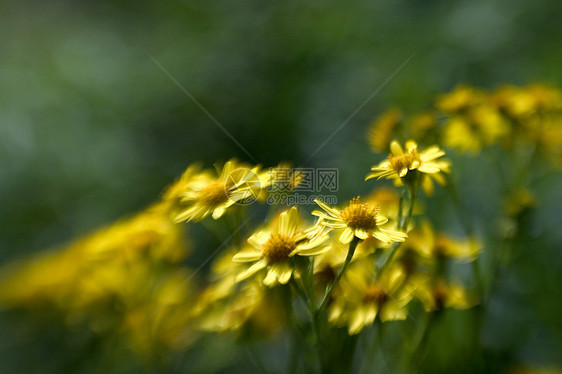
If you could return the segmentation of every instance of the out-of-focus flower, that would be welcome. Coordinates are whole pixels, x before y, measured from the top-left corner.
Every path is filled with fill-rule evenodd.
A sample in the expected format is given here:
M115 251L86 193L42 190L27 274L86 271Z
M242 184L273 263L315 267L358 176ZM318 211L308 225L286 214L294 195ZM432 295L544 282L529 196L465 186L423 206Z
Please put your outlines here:
M224 164L222 170L218 176L210 171L197 172L189 167L184 174L176 184L169 189L165 196L169 200L179 199L178 212L174 219L175 222L188 221L200 221L211 214L214 219L220 218L229 207L242 200L250 198L257 198L262 187L259 175L259 167L251 168L234 160L230 160Z
M480 105L469 109L465 115L461 116L459 115L451 117L446 121L443 136L443 140L444 144L450 147L459 149L463 151L476 152L480 150L483 146L491 144L508 134L509 130L509 125L501 115L491 106Z
M413 115L407 121L405 126L411 133L411 137L415 139L424 139L429 132L437 127L438 123L437 118L437 114L433 111L428 111Z
M393 132L400 121L401 117L401 111L395 108L392 108L375 119L369 126L367 135L369 144L375 152L383 152L387 151Z
M184 282L189 274L179 266L188 252L182 228L170 221L166 205L161 204L152 207L137 215L87 236L59 250L41 255L5 273L0 282L0 300L4 306L33 311L53 310L59 314L65 322L71 325L85 324L98 334L117 332L124 336L135 349L146 351L163 347L170 349L179 348L193 339L187 315L181 311L191 302L191 287Z
M374 260L366 261L357 261L352 264L341 281L340 286L341 291L334 300L329 309L329 316L330 322L338 326L347 325L349 334L359 333L364 327L373 323L377 315L382 322L406 319L407 315L405 308L412 298L412 291L405 283L406 277L399 267L388 267L378 280L374 275Z
M492 96L491 100L499 109L513 120L524 121L534 114L545 111L558 110L562 108L562 94L558 89L542 84L534 84L526 87L504 86L499 88Z
M476 302L470 299L465 289L459 284L449 282L442 278L429 278L425 276L410 277L411 284L415 284L414 289L415 297L421 301L427 311L437 311L444 308L461 309L466 309L474 306Z
M293 207L281 213L268 227L253 234L248 240L248 245L233 257L233 261L248 263L253 263L248 269L237 276L237 282L245 279L264 269L268 270L263 282L266 286L272 286L277 283L286 284L290 279L294 270L290 262L291 257L295 255L306 256L312 256L327 251L329 247L322 245L329 239L328 234L302 228L297 207Z
M429 223L425 221L417 228L411 231L407 240L404 245L414 250L421 256L428 259L439 258L448 258L460 262L470 262L475 260L481 249L481 245L474 239L456 239L444 234L436 234Z
M263 277L256 276L246 282L237 282L236 277L247 268L246 264L232 261L232 257L237 252L230 250L220 255L213 264L210 276L210 284L198 295L196 303L191 310L197 329L209 331L227 331L238 330L248 323L252 323L260 328L260 332L269 333L273 332L280 327L282 319L278 314L284 308L277 308L272 302L262 284ZM275 309L267 311L267 316L263 316L267 307ZM267 322L263 320L269 318Z
M450 114L456 114L482 102L486 95L481 91L466 85L459 85L447 94L439 95L436 100L436 107L442 112Z
M522 213L532 208L536 205L536 200L534 196L531 191L525 188L521 188L516 190L509 194L505 200L505 208L508 215L512 217L517 217Z
M547 117L542 123L542 125L539 131L537 148L538 147L540 153L547 159L551 161L556 168L562 169L562 113Z
M386 217L398 217L398 212L400 197L396 189L386 187L382 187L378 188L369 194L366 198L366 202L378 207L379 209L379 213Z
M371 236L385 243L394 242L403 242L408 235L402 232L384 229L380 227L386 223L388 219L379 214L379 208L369 203L361 203L359 197L351 200L347 207L341 210L329 206L316 198L315 202L324 210L322 211L315 210L311 213L319 218L319 224L330 229L344 229L339 237L339 241L344 244L350 243L354 237L364 240Z
M439 96L436 102L437 108L448 115L443 132L443 141L446 146L459 149L463 151L477 152L485 145L491 144L509 133L509 124L503 117L486 93L471 87L465 86L458 86L452 92Z

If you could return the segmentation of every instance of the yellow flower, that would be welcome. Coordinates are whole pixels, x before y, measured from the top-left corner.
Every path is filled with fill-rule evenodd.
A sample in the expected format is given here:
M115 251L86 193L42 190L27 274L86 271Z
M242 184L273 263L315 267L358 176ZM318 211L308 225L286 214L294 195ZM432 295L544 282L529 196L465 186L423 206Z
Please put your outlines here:
M493 94L491 99L493 103L507 115L514 119L524 119L530 116L536 109L536 104L532 95L524 89L512 86L505 86L500 88Z
M413 296L412 290L405 282L406 278L404 273L397 267L388 267L378 280L374 276L374 262L372 258L368 261L358 261L351 265L342 280L339 287L341 292L337 293L335 298L329 309L329 321L337 326L347 325L349 334L357 334L366 326L372 324L377 316L383 322L394 320L402 320L408 318L405 308Z
M545 119L540 130L538 142L540 151L547 159L551 161L556 168L562 169L562 116L558 115L554 115Z
M165 206L161 204L149 208L133 217L121 221L78 240L68 246L57 251L39 254L36 258L26 261L0 279L0 301L3 305L19 309L42 310L56 310L68 325L86 325L97 334L118 333L126 338L131 345L138 350L161 349L162 345L174 349L189 342L190 336L190 318L185 312L192 294L191 286L186 280L189 274L180 266L187 253L187 248L182 227L171 223Z
M253 263L248 269L237 276L236 280L240 281L252 276L263 269L268 270L263 282L266 286L272 286L278 283L285 284L289 281L294 270L290 261L291 257L295 255L308 256L317 255L330 249L322 244L329 238L327 234L319 230L302 229L297 208L293 207L281 213L268 227L253 234L248 240L248 245L233 257L233 261L240 262Z
M479 105L469 109L462 115L457 115L453 116L446 121L443 136L443 140L444 144L450 147L459 149L463 151L477 152L485 145L494 143L509 132L509 127L506 121L494 107L487 105Z
M436 102L436 107L441 111L450 114L462 112L468 108L478 104L484 101L486 97L484 93L472 87L464 85L459 85L452 90L451 92L438 96Z
M411 277L411 282L416 285L414 289L414 296L421 301L426 311L433 311L440 310L444 308L461 309L466 309L475 305L475 302L469 298L464 288L460 285L456 283L452 283L442 278L431 279L423 275Z
M369 126L368 133L367 135L369 143L374 151L383 152L387 150L393 132L400 120L401 116L400 110L393 108L384 113L373 121Z
M406 177L409 171L418 171L421 173L436 176L443 172L449 172L451 163L447 160L436 160L446 154L443 150L436 146L433 146L419 153L417 144L411 140L406 142L406 152L396 140L391 143L391 153L386 160L371 168L372 172L366 178L366 180L373 178L384 178L393 179Z
M324 211L315 210L311 213L319 218L318 224L331 229L344 229L339 237L339 241L344 244L348 244L356 237L363 240L368 238L373 237L385 243L392 242L403 242L408 235L401 232L383 229L380 226L386 223L388 219L378 214L378 207L368 203L360 203L359 197L351 200L348 206L340 211L336 208L330 207L318 199L314 200Z
M436 113L432 111L428 111L426 112L422 112L414 115L407 121L406 126L411 132L413 139L421 139L425 137L430 131L437 127L438 123Z
M420 226L409 233L408 239L404 244L404 250L409 249L414 251L424 258L431 259L440 257L453 259L458 262L470 262L475 260L482 247L476 239L456 239L444 234L436 234L428 222L423 222Z
M502 100L491 97L485 92L466 86L458 86L452 92L439 96L436 103L437 108L450 116L445 122L445 126L443 136L443 141L445 145L465 151L475 152L480 150L483 145L491 144L508 133L509 127L507 122L498 109L498 105Z
M179 213L174 217L174 222L189 221L200 221L211 214L214 219L220 218L230 206L245 199L257 197L261 187L258 167L250 168L233 160L226 162L218 178L214 173L207 171L195 173L190 167L180 179L177 186L173 186L167 195L170 199L175 196L179 197L180 202Z
M509 116L516 120L523 120L527 119L534 114L540 111L557 110L562 107L562 93L557 89L546 85L538 84L534 84L526 87L504 86L497 90L492 97L493 103Z

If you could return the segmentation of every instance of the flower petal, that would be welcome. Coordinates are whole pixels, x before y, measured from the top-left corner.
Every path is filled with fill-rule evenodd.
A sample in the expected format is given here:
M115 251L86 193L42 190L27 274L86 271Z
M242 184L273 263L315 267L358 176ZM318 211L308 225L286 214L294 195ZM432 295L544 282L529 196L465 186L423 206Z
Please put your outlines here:
M238 282L248 278L255 274L257 272L266 267L267 264L265 260L261 260L250 267L244 272L240 274L236 277L236 282Z
M255 249L257 248L248 247L239 252L233 256L232 260L236 262L249 262L256 261L260 259L262 254L260 250Z
M293 272L291 268L288 263L283 262L277 265L278 267L278 271L277 280L282 284L287 284L289 281Z
M351 242L354 236L354 233L352 229L348 227L340 234L339 241L343 244L347 244Z
M268 271L266 276L263 281L263 282L266 286L271 287L274 285L275 285L278 275L278 271L276 267L272 266L271 266Z
M402 148L399 143L395 140L393 140L390 145L390 149L393 155L396 156L402 155L404 152Z

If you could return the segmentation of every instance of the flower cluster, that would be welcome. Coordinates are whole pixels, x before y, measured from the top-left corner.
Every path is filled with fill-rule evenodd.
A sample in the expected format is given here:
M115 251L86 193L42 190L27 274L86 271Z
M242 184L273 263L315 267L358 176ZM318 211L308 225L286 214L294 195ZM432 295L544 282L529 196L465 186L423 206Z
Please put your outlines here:
M305 176L291 173L287 163L269 169L231 159L212 171L192 164L163 194L155 204L131 217L5 272L0 282L0 301L9 307L27 310L55 310L64 322L72 325L85 324L101 335L115 330L143 353L159 346L172 350L195 344L203 331L237 331L241 340L249 335L272 337L280 331L293 330L315 344L322 371L332 362L321 351L344 332L346 344L356 344L353 336L380 324L409 318L412 313L441 316L447 308L467 309L484 299L478 257L484 245L463 210L462 198L452 182L454 157L496 145L517 153L523 145L534 148L532 155L562 164L561 92L546 86L534 85L523 88L503 87L492 93L462 85L435 100L435 109L406 117L396 108L382 115L369 126L368 140L373 150L389 154L374 156L372 170L365 170L366 186L376 185L371 193L339 205L316 199L314 207L296 206L285 208L271 206L264 217L268 187L283 186L288 192L299 185ZM434 193L434 181L448 189L451 198L442 203L456 212L464 234L445 232L431 220L429 197ZM513 232L536 201L522 175L505 201L506 226ZM219 240L217 246L194 236L187 239L185 228L201 226ZM307 363L312 371L317 363Z
M493 92L464 85L458 86L448 93L438 96L433 109L412 115L408 117L399 115L399 111L395 108L390 109L369 126L368 136L374 149L387 150L394 134L402 134L422 143L437 141L445 146L474 155L485 147L497 144L508 149L512 149L529 144L535 146L543 156L559 168L562 166L562 127L560 123L562 119L562 93L559 89L543 84L532 84L525 87L503 86Z

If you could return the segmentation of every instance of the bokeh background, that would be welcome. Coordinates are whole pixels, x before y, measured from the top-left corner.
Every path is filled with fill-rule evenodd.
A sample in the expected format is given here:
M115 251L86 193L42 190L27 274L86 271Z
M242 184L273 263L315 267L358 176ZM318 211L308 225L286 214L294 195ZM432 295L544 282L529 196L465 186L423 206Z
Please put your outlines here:
M561 87L562 3L556 0L464 1L366 1L346 2L309 0L300 2L163 0L155 2L109 1L0 1L0 261L1 265L68 241L148 205L194 160L209 166L233 157L270 166L284 160L303 167L340 167L340 198L347 199L370 188L357 183L376 160L365 143L366 125L390 105L412 112L429 107L436 95L463 83L491 89L505 83L520 85L542 81ZM546 202L537 229L541 233L524 245L524 254L505 275L486 325L491 367L505 370L513 364L562 366L562 267L559 232L562 184L558 176L538 186ZM141 370L133 355L110 349L91 357L80 346L82 335L55 328L28 340L26 321L4 311L0 316L0 372L134 372ZM464 194L475 201L469 208L493 222L494 208L485 205L481 184L494 169L468 163ZM248 152L236 145L212 119L170 79L163 66ZM318 149L345 121L345 125L322 148Z

